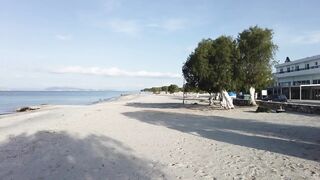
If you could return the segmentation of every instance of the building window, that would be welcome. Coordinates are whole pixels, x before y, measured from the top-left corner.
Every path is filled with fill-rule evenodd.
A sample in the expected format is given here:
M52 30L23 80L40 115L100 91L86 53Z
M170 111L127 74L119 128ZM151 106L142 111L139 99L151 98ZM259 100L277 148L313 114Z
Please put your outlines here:
M290 67L287 67L287 72L290 72Z
M299 71L299 66L297 66L299 65L295 66L295 70L298 71Z
M315 66L319 65L318 64L318 62L315 62Z
M305 64L305 69L309 69L309 64Z
M283 68L281 68L280 71L280 73L283 73Z
M278 86L291 86L291 82L282 82L278 84L280 85Z
M295 81L294 80L293 85L303 85L310 84L310 80L304 80L302 81Z
M320 84L320 79L316 80L313 80L313 84Z

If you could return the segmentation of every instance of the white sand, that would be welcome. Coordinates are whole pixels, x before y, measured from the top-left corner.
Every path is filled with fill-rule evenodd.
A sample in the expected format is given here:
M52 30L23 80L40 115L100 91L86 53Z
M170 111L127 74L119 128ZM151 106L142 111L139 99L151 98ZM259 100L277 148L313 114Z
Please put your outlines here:
M219 110L211 110L207 107L201 107L194 105L182 106L178 97L158 95L134 95L123 97L117 101L87 106L49 106L37 111L4 116L0 116L0 179L216 179L320 179L320 116L284 113L280 114L272 113L253 113L254 108L241 108L229 111Z

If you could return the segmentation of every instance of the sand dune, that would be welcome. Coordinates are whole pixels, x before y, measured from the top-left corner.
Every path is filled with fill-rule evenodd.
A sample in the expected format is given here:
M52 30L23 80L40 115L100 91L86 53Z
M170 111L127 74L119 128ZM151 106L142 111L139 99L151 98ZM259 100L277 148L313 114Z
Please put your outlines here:
M253 113L254 108L240 108L228 111L209 108L201 105L189 105L183 106L178 96L160 95L131 95L123 97L116 101L97 104L89 106L49 106L36 111L0 116L0 179L170 179L320 179L320 117L306 114L272 113Z

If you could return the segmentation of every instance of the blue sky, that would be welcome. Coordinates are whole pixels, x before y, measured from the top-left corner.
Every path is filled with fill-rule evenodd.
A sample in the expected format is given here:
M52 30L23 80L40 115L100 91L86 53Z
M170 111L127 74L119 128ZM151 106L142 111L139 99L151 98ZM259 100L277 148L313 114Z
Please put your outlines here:
M44 89L48 87L72 87L96 89L112 89L127 90L140 89L144 87L165 85L171 83L182 84L181 67L183 63L200 40L204 38L215 38L221 35L228 35L236 37L238 33L250 26L256 25L273 29L275 42L279 47L276 58L282 62L288 55L292 60L320 54L320 1L316 0L305 1L301 0L257 1L252 0L240 1L186 0L151 1L147 0L24 0L0 0L0 89Z

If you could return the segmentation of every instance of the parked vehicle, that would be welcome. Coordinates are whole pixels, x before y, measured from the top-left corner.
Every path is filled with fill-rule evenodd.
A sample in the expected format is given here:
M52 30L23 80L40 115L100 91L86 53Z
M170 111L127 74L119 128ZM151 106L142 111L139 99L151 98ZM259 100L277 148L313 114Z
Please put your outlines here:
M282 95L272 95L267 97L261 100L268 101L283 102L287 102L287 97L285 95L281 94Z
M228 92L229 96L233 99L235 99L237 95L235 92Z
M250 100L250 94L241 94L243 93L239 94L236 96L237 99Z

